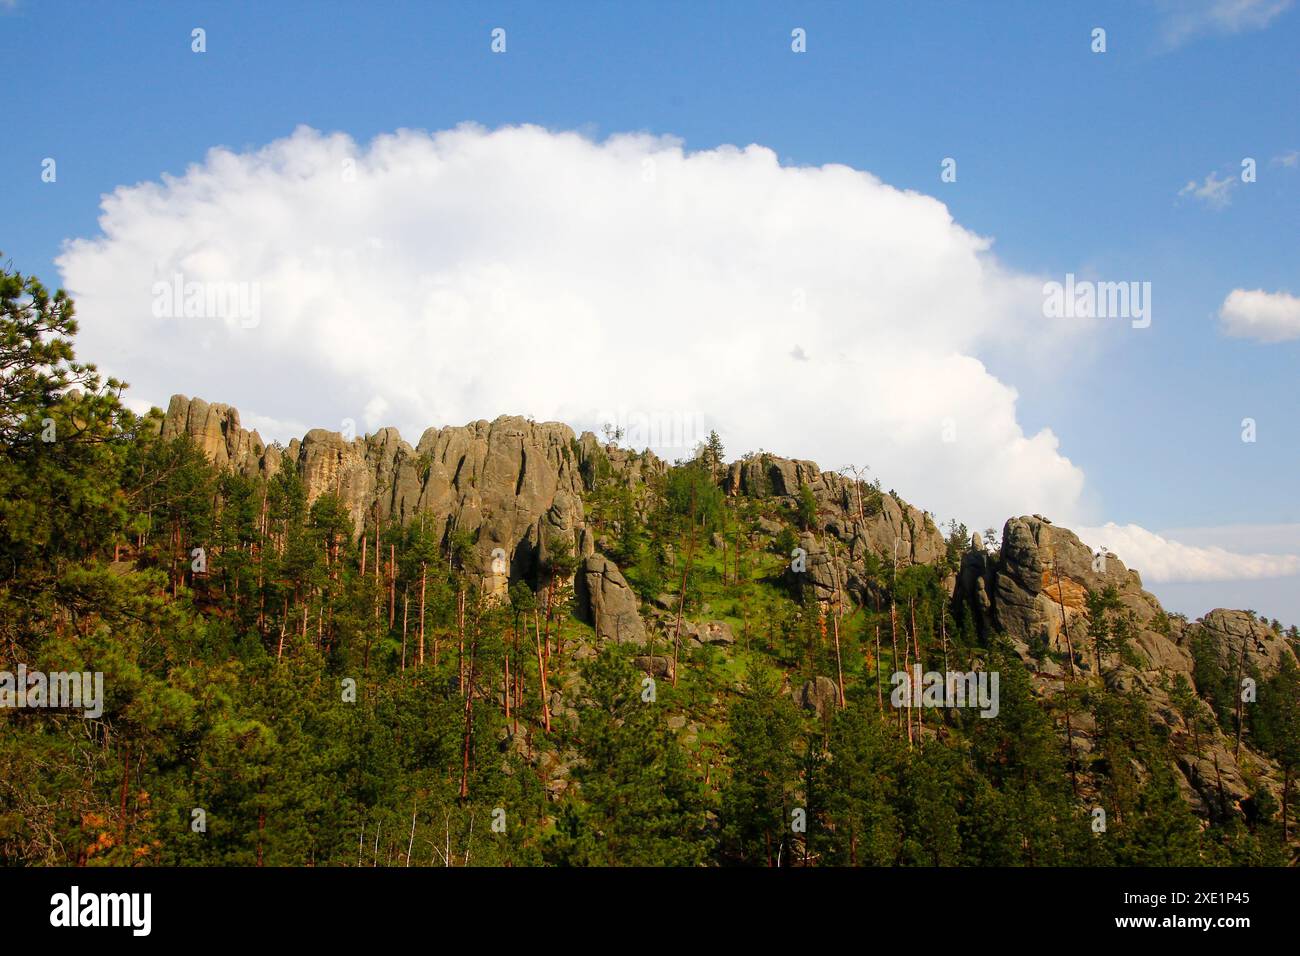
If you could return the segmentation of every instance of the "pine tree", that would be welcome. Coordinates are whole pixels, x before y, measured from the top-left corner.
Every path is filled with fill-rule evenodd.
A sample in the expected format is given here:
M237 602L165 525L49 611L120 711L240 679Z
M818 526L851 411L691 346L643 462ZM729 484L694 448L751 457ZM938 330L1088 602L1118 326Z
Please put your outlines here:
M721 847L726 861L751 865L772 866L789 862L792 811L796 808L793 798L799 783L799 766L795 746L799 730L799 717L790 699L779 691L776 675L760 670L751 675L748 691L731 708L728 721L731 737L729 744L730 777L723 790L720 814L722 826Z
M582 729L578 752L581 761L574 775L580 787L581 801L571 800L565 807L557 835L547 852L552 862L571 865L691 866L706 861L712 840L707 819L708 802L703 784L688 766L685 753L667 728L661 701L644 692L645 683L618 645L608 645L582 669L587 691L578 711Z

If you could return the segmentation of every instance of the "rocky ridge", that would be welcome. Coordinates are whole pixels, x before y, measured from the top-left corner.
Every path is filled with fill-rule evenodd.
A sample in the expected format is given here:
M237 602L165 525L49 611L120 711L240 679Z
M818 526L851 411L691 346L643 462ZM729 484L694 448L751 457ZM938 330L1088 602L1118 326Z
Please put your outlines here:
M244 429L234 407L174 395L160 425L164 439L188 434L215 464L245 475L273 476L285 460L299 470L310 501L328 492L337 495L352 518L355 533L389 520L429 522L445 541L455 529L475 533L473 556L487 590L501 594L513 579L536 583L549 546L560 538L570 542L578 562L573 582L580 606L598 639L652 646L639 662L653 676L670 676L672 658L654 655L652 635L671 631L676 604L645 607L594 535L582 499L598 476L612 477L648 503L651 484L667 472L667 464L648 452L629 452L558 423L510 417L426 430L414 448L391 427L352 440L319 428L281 448ZM982 634L1002 633L1030 670L1042 696L1058 695L1072 679L1100 671L1108 684L1144 695L1153 720L1175 739L1192 733L1171 696L1171 681L1181 675L1194 685L1193 644L1205 640L1228 668L1234 660L1267 677L1295 654L1285 640L1245 611L1217 610L1192 623L1167 615L1137 574L1113 554L1095 555L1077 536L1040 515L1009 518L998 551L987 550L978 539L962 556L959 571L944 582L955 608L971 615ZM945 557L947 543L929 515L890 493L809 462L760 453L722 467L718 482L733 499L774 500L788 513L797 513L810 491L816 518L796 539L806 555L806 598L830 604L844 597L865 605L889 562L931 564ZM1206 817L1241 812L1257 785L1279 793L1282 781L1273 764L1247 746L1237 747L1215 726L1206 747L1186 748L1177 761L1186 799ZM1090 637L1088 595L1109 589L1118 602L1111 613L1127 627L1129 652L1097 652ZM736 638L722 621L683 621L682 636L689 645L733 646ZM821 677L791 691L803 706L820 714L838 703L833 680ZM1073 724L1071 747L1089 753L1094 729L1081 719ZM757 519L758 530L775 537L789 525L766 517ZM504 571L491 559L498 548L507 556Z

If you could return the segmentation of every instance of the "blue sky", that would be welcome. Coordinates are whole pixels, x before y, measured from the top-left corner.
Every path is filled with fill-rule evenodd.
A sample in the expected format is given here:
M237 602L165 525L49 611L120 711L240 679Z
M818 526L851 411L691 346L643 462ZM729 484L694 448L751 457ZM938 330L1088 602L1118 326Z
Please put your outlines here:
M1005 347L978 351L990 371L1019 392L1016 415L1027 434L1050 426L1064 455L1085 472L1095 520L1186 531L1181 540L1242 551L1300 554L1284 526L1300 526L1300 419L1297 394L1300 342L1225 336L1216 315L1232 289L1300 293L1300 168L1292 158L1300 147L1300 11L1278 0L1247 5L1244 19L1216 18L1217 3L606 4L80 4L19 0L0 4L0 55L7 64L7 138L0 150L0 247L18 268L62 285L56 261L65 240L97 235L101 196L116 188L182 174L216 145L244 153L288 136L301 124L363 143L401 128L440 131L469 120L491 129L519 123L580 132L593 139L637 131L678 137L687 151L761 143L788 166L846 165L942 201L960 226L993 240L998 262L1020 273L1062 279L1066 273L1152 283L1153 321L1149 330L1102 323L1078 356L1026 363ZM1300 621L1295 574L1252 581L1171 582L1154 590L1194 614L1218 604L1242 604ZM1221 205L1179 191L1212 175L1233 180ZM1267 547L1225 530L1243 525L1273 526ZM958 182L941 183L938 164L947 156L958 160ZM506 28L508 53L492 55L489 32ZM1256 183L1237 179L1244 156L1259 164ZM807 30L807 54L792 54L790 30ZM191 53L190 30L207 30L207 53ZM57 158L57 183L41 182L43 158ZM1092 28L1106 29L1106 53L1090 51ZM1245 416L1257 420L1258 441L1240 441Z

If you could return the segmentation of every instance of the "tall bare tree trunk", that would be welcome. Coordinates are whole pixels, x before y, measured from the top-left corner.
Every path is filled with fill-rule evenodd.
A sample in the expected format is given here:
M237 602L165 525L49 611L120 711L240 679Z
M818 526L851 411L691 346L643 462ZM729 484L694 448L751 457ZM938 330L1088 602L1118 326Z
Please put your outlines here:
M897 564L897 553L899 541L896 536L893 552L890 594L891 601L890 610L891 642L893 649L892 657L894 674L898 674L898 664L896 624L896 600ZM910 717L910 693L909 695L905 715L904 708L900 708L899 723L901 728L904 716L906 716L909 740L911 732ZM910 676L908 682L910 688Z
M467 799L469 794L468 783L468 777L470 765L470 746L473 730L473 710L477 639L477 623L471 641L467 692L465 696L465 726L464 730L462 768L460 787L460 796L462 800Z
M131 762L131 746L128 741L125 748L120 797L120 826L119 845L125 847L127 834L127 796Z
M404 589L403 601L402 636L401 670L404 672L406 668L406 655L408 632L409 602L409 584ZM408 855L408 866L409 864L409 853Z
M543 650L545 659L549 666L551 658L551 648L549 639L553 609L553 595L555 578L553 570L549 577L547 586L543 634Z
M891 593L890 618L893 674L899 674L898 647L896 629L896 608L894 599ZM899 724L901 728L904 714L900 707L899 714ZM909 719L909 736L910 734L910 717Z
M1244 672L1247 646L1246 642L1247 636L1243 635L1240 657L1234 691L1237 699L1236 704L1236 738L1234 752L1234 757L1239 757L1242 738L1243 722L1242 676Z
M425 659L425 624L427 569L426 564L422 560L421 567L420 602L418 633L418 665L423 666Z
M288 595L286 594L283 600L283 606L280 625L279 642L277 652L277 660L281 660L282 656L285 638L288 613Z
M841 655L840 628L840 616L838 604L839 595L837 593L837 607L833 619L833 630L837 667L837 675L839 706L843 709L846 705L843 671Z
M909 612L915 658L923 673L924 665L919 646L919 636L917 630L915 616L915 598L909 598ZM921 734L923 728L924 701L922 697L922 706L917 708L917 722L918 742L921 742Z
M947 644L946 639L946 609L941 601L939 612L941 627L941 637L943 652L945 679L949 669L949 661Z
M1066 638L1069 657L1069 670L1071 679L1075 678L1074 652L1071 635L1066 617L1063 599L1063 590L1058 569L1053 564L1053 569L1057 590L1058 605L1061 617L1062 627Z
M380 538L377 513L376 514L376 527L374 563L374 623L372 639L377 641L379 637L380 623L380 607L382 598L380 587L381 564L380 553ZM365 662L365 668L368 669L368 661L370 642L366 645Z
M416 820L418 806L413 800L413 808L412 821L408 846L406 865L408 868L411 864L411 859L414 839Z
M267 492L264 493L260 517L257 547L258 555L258 590L260 596L258 618L259 635L265 636L265 617L264 550L267 533L267 523L268 505Z
M549 695L546 665L542 650L542 640L537 612L535 608L533 612L537 655L538 659L544 725L544 729L549 733L551 729L551 721L549 705Z
M913 699L916 691L912 680L911 657L911 647L905 629L903 637L903 669L907 677L906 685L908 692L904 712L909 749L914 742L913 733Z
M522 666L519 660L519 624L518 617L516 614L512 636L512 651L515 663L515 674L513 691L514 697L514 733L517 737L519 730L519 711L522 706L523 692Z
M1289 795L1291 787L1291 766L1289 762L1284 765L1284 786L1282 796L1282 808L1283 840L1284 846L1289 840L1289 826L1288 822L1289 804Z
M465 591L463 587L458 590L457 617L458 645L458 676L460 693L463 697L466 692L466 683L464 645L464 623L465 601Z
M878 621L875 625L875 680L878 697L878 705L880 714L883 716L883 690L879 679L880 675L881 658L880 641L880 627Z
M744 542L747 537L738 533L737 565L736 578L741 590L742 634L745 650L748 651L750 646L748 628L748 588L741 582L742 574L742 567L741 562L744 552L743 546L738 542Z

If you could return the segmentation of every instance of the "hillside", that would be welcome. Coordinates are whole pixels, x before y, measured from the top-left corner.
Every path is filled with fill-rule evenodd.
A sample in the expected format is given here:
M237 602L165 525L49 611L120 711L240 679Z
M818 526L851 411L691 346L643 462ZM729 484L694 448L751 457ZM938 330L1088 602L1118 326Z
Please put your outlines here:
M0 862L29 864L386 865L1287 865L1295 860L1294 773L1300 758L1300 684L1295 633L1284 634L1247 611L1217 610L1194 622L1167 613L1116 555L1097 555L1042 515L1010 517L995 542L948 526L880 485L760 451L729 461L717 435L689 461L671 463L555 424L510 417L427 430L413 447L392 428L352 439L316 428L284 449L243 428L235 408L177 394L165 410L137 418L119 403L120 386L71 364L71 304L38 291L26 308L6 273L5 319L16 333L56 330L68 344L5 394L0 626L6 670L103 673L102 715L25 707L0 710ZM926 676L915 690L895 677L915 671ZM950 674L972 692L957 700Z

